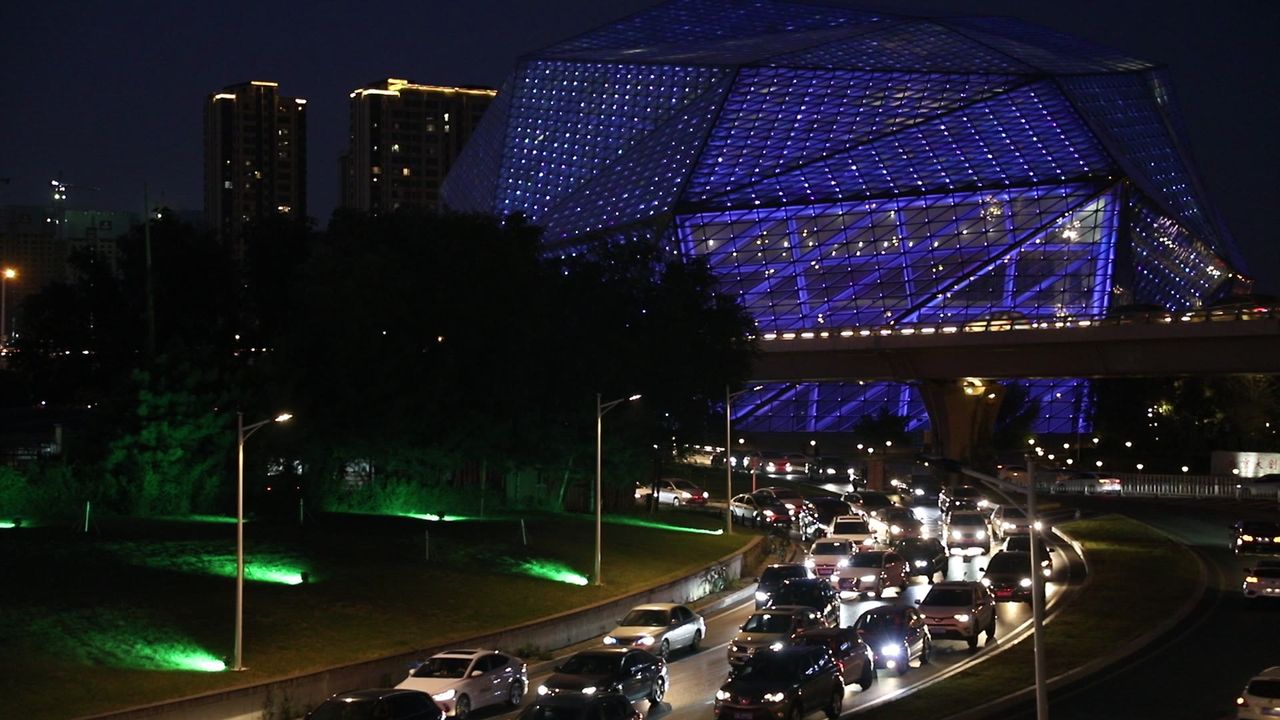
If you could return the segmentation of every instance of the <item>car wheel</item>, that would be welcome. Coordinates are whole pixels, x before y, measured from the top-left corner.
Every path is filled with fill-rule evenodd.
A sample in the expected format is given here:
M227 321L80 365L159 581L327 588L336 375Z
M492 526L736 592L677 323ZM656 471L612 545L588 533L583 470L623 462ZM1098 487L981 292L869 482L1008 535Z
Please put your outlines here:
M663 639L658 651L658 656L664 660L664 661L669 659L670 649L670 644L668 639Z
M675 508L679 508L681 504L681 502L679 498L673 498L671 505L672 505L673 509Z
M469 716L471 707L469 699L467 695L460 695L455 704L455 709L454 716L455 720L465 720Z
M966 640L968 646L970 650L976 650L978 645L979 637L980 633L976 633L972 636Z
M995 639L996 635L996 620L993 613L992 618L986 632L988 641Z
M802 720L805 714L802 705L800 701L796 701L793 705L790 714L791 720Z
M908 579L906 574L904 573L901 578L898 588L900 593L906 592L908 588Z
M656 705L660 704L665 695L666 687L665 680L659 675L654 682L648 700L651 705Z
M864 691L869 689L875 678L875 671L874 664L871 660L866 660L860 677L858 681L860 688Z
M844 696L844 690L843 686L838 684L832 695L831 701L825 712L829 720L838 720L842 712Z
M932 651L932 643L927 637L923 642L920 657L921 666L926 665L930 662L930 658Z
M701 643L703 636L702 630L695 630L690 646L690 651L694 653L699 652L701 648Z
M518 707L522 702L525 691L524 683L520 680L516 680L511 683L507 701L507 705L511 707Z

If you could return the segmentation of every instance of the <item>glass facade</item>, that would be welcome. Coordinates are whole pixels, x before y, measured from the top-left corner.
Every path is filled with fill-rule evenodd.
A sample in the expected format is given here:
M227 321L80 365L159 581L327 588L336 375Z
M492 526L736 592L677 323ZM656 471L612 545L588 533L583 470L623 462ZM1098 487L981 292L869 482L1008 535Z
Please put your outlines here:
M1179 310L1194 307L1225 291L1238 276L1230 237L1206 201L1187 158L1165 75L1149 63L1075 38L1007 18L918 18L771 0L676 0L578 36L522 59L467 151L444 185L445 202L455 209L519 214L544 227L548 255L589 252L595 243L655 242L685 258L702 258L753 317L761 334L973 321L1010 314L1031 319L1101 317L1118 304L1152 303ZM843 432L881 406L912 418L913 429L927 422L921 399L909 385L794 382L770 386L735 403L743 431ZM1038 411L1037 432L1088 431L1088 383L1062 379L1023 382Z

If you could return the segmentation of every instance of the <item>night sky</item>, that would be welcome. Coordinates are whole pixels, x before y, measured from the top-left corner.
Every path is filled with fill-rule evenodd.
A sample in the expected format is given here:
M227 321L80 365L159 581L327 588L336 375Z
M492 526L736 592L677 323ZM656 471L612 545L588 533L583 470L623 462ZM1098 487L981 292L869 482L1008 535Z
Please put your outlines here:
M309 212L323 227L338 199L338 158L347 144L347 93L367 82L390 76L425 83L499 85L520 55L652 4L649 0L525 0L431 0L384 2L43 2L6 0L0 10L0 179L0 204L47 203L50 182L61 170L65 181L99 190L71 190L71 209L141 209L144 181L155 198L176 209L202 210L202 109L206 95L234 83L255 79L279 81L283 95L308 98ZM1212 200L1222 211L1260 290L1280 294L1280 239L1269 223L1280 187L1280 63L1276 58L1280 3L1275 0L1225 0L1218 2L1127 0L865 0L856 6L906 14L1008 14L1112 46L1131 55L1168 64L1189 131L1191 148Z

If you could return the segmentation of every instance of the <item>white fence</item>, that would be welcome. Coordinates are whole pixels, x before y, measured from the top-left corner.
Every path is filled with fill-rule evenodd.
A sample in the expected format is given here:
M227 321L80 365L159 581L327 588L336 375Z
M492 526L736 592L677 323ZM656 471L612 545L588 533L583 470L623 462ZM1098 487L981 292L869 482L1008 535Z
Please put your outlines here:
M1225 476L1197 476L1177 474L1121 473L1114 475L1122 481L1116 486L1099 486L1096 481L1072 479L1058 480L1037 480L1037 486L1044 492L1066 494L1112 495L1128 497L1211 498L1223 498L1240 500L1259 499L1275 501L1280 504L1280 483L1256 484L1252 480Z

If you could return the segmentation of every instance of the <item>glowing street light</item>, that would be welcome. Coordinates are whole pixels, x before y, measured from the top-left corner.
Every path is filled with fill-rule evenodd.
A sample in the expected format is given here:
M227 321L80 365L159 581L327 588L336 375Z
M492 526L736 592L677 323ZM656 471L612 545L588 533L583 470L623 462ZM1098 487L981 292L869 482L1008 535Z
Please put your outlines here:
M725 534L732 534L732 514L731 501L733 496L732 489L732 464L730 460L731 450L731 407L732 399L748 392L755 392L762 389L764 385L758 385L748 390L743 390L736 393L730 393L727 385L726 390L725 421L726 436L725 453L726 479L726 502L725 517L726 525ZM817 440L810 440L811 447L815 444Z
M6 303L7 281L17 278L18 274L13 267L4 267L0 272L0 348L4 347L7 343L7 312Z
M242 660L243 614L244 558L243 528L244 524L244 444L251 434L265 425L275 422L285 422L294 417L289 413L282 413L273 418L248 425L244 425L242 412L237 412L237 554L236 581L236 612L233 671L244 671Z
M595 507L596 514L595 527L595 542L593 584L597 586L602 585L601 572L602 519L602 418L605 413L614 407L624 402L633 401L641 398L640 393L606 403L601 403L601 395L597 392L596 425L596 468Z

